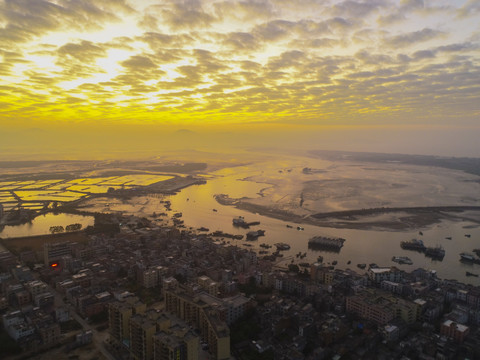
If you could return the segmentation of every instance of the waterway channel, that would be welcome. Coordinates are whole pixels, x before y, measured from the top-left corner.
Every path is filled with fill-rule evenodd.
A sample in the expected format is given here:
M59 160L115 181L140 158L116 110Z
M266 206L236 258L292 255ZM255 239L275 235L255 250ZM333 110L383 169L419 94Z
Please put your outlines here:
M479 278L465 276L467 271L480 274L480 265L459 262L461 252L470 252L475 248L480 248L480 229L477 224L467 221L451 220L408 231L362 230L321 227L305 224L298 224L244 211L231 206L219 204L213 197L217 194L227 194L232 198L256 198L261 196L261 191L270 188L269 184L246 180L245 173L223 172L208 179L206 184L191 186L174 195L164 196L153 195L133 198L127 201L97 198L86 204L83 210L106 211L114 211L152 218L153 212L159 213L166 212L163 200L170 200L171 206L170 217L173 213L181 212L185 227L195 229L206 227L211 232L218 230L228 233L245 235L248 231L261 229L266 231L264 236L255 241L224 239L240 247L257 251L264 250L258 245L265 243L273 246L270 251L275 249L274 244L280 242L288 243L292 249L281 252L285 255L280 259L278 265L286 267L292 260L296 263L305 262L313 263L322 255L324 264L330 264L334 261L338 262L336 268L343 269L350 268L358 272L364 272L356 265L360 263L375 263L381 266L396 266L401 269L409 271L419 268L435 270L440 278L449 279L456 279L465 283L480 284ZM434 260L426 257L421 253L405 250L400 247L400 242L414 238L422 239L426 246L442 246L447 254L442 261ZM313 250L308 248L308 239L318 235L332 237L341 237L347 239L339 253ZM233 226L232 218L243 216L247 222L260 221L260 225L245 229ZM407 256L413 261L412 265L400 265L392 262L392 256ZM303 259L296 258L298 253L307 254ZM297 230L297 226L301 226L304 230ZM104 208L107 201L109 208Z

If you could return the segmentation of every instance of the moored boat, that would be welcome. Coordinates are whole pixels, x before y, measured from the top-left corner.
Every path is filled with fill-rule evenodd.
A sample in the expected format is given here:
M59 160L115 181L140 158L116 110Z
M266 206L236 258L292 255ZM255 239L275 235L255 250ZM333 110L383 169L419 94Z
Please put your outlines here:
M445 254L445 250L441 246L437 246L435 247L427 247L425 250L425 256L430 257L434 259L441 260L444 258Z
M402 241L400 244L401 248L403 249L410 250L421 251L422 252L426 250L426 248L422 240L417 239L413 239L409 241Z
M289 245L285 243L275 243L277 244L273 244L277 247L277 250L288 250L290 249L290 245Z
M403 256L393 256L391 260L399 264L403 264L412 265L413 263L413 262L409 257Z
M259 230L255 231L251 231L246 234L246 239L249 240L257 240L259 236L264 236L265 231L263 230Z
M465 253L460 253L460 255L461 261L470 262L474 262L475 260L475 256L473 254Z
M338 251L342 248L344 243L346 240L342 238L332 238L321 236L316 236L309 239L308 244L310 248L316 248L329 250Z

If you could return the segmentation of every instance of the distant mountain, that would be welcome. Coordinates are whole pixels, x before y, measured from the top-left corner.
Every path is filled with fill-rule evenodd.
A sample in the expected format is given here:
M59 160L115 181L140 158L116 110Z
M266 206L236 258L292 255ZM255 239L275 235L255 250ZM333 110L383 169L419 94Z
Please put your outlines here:
M187 129L180 129L176 131L175 134L180 135L195 135L199 134L195 132Z
M428 166L432 166L457 170L461 170L468 173L476 175L480 175L480 158L454 157L449 157L429 155L388 154L382 153L357 152L341 151L318 150L308 151L311 155L333 161L345 160L350 161L358 161L382 163L400 163L412 165Z

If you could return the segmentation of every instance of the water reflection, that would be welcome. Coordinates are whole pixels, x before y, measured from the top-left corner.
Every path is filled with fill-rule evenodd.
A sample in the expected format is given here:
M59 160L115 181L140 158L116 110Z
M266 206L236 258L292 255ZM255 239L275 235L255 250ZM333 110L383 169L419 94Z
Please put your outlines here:
M337 268L348 268L362 272L356 265L360 263L375 263L381 266L395 266L409 271L419 267L436 270L440 278L459 280L468 283L478 283L478 279L466 277L466 271L480 274L480 265L460 263L459 254L480 247L480 228L473 222L452 219L420 229L405 231L361 230L326 228L310 225L302 225L304 230L298 232L296 224L244 211L231 206L220 205L213 196L226 193L231 198L248 198L253 202L306 215L319 210L342 209L347 203L350 208L362 208L362 202L384 204L392 194L403 199L401 204L409 206L416 205L437 205L443 201L453 202L461 198L469 203L473 195L467 199L464 194L468 192L475 193L469 186L478 187L478 184L464 183L464 179L472 175L440 169L436 174L417 167L409 175L408 170L397 165L394 169L349 166L343 167L307 159L276 162L267 162L221 170L211 175L206 184L191 186L174 195L164 198L171 201L172 212L182 212L185 227L198 228L205 227L211 230L243 235L252 230L265 230L265 235L256 241L224 240L241 247L263 250L259 245L263 242L273 246L279 242L288 243L291 247L279 261L279 265L287 266L292 260L298 262L296 255L300 252L308 254L301 262L315 262L320 254L326 264L338 261ZM109 210L149 217L154 213L165 212L161 196L143 196L124 201L109 199ZM421 238L427 246L442 245L446 252L443 261L432 260L423 254L401 249L400 241ZM346 242L339 253L320 251L308 248L308 239L317 235L346 238ZM311 175L301 172L305 166L336 172L332 174L319 172L317 177L328 177L334 180L321 183L321 187L314 188ZM352 185L364 173L367 178L378 177L389 190L384 193L367 181ZM245 229L232 226L232 219L242 215L247 222L259 221L260 225ZM105 208L105 199L93 199L86 209L101 211ZM392 256L407 256L413 261L412 265L392 263ZM299 195L305 187L312 198L306 197L303 207L299 206ZM424 191L428 184L434 184L433 190ZM336 176L342 179L339 186ZM465 238L465 233L471 234L470 238ZM410 186L399 186L410 182Z
M5 238L11 238L27 236L43 235L50 234L50 226L63 226L64 228L68 225L76 223L80 223L84 228L94 223L94 218L89 216L85 216L61 213L59 214L48 213L37 217L30 223L14 226L6 226L0 233L0 237Z

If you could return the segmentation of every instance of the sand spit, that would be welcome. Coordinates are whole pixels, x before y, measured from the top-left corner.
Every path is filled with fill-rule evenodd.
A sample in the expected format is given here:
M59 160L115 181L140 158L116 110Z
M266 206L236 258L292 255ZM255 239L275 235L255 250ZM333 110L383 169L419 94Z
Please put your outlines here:
M342 228L364 230L374 230L403 231L421 228L448 219L464 220L474 222L480 224L480 206L448 206L381 208L364 209L321 213L318 213L306 216L301 216L290 212L248 202L247 199L233 199L224 194L214 196L218 203L225 205L234 206L239 209L282 220L295 223L308 224L323 227ZM475 218L472 214L478 215Z

